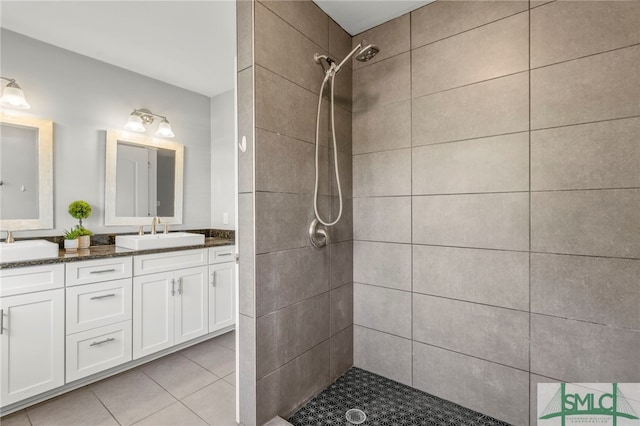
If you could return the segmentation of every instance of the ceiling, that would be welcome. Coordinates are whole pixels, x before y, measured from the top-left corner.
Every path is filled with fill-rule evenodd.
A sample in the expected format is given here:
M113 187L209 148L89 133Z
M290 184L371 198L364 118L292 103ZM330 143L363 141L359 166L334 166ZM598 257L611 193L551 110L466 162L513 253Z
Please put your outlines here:
M427 4L435 0L312 0L330 16L344 29L353 36Z
M232 89L234 85L234 67L236 51L235 28L235 0L164 1L160 0L127 1L82 0L78 1L60 0L35 1L13 0L0 0L0 26L36 39L211 97ZM433 0L312 0L348 32L354 35L422 6Z
M236 51L235 30L235 0L199 1L47 1L1 0L0 26L42 41L205 95L211 97L232 89L234 85L234 67Z

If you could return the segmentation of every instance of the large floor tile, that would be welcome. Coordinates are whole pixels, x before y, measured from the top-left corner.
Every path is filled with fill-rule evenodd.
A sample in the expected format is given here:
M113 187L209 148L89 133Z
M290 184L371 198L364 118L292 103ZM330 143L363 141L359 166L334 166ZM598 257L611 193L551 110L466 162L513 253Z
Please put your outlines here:
M210 425L222 426L231 425L236 425L235 418L235 388L224 380L220 380L212 384L184 399L182 402Z
M220 345L214 341L206 341L183 351L182 354L219 377L224 377L235 370L235 352L228 349Z
M206 422L180 402L177 402L153 414L139 422L135 425L144 426L174 426L178 425L183 426L207 426Z
M75 391L71 392L60 397L28 409L27 413L32 425L47 425L51 426L56 425L65 426L86 424L89 418L92 425L118 425L118 423L89 388L84 387ZM5 421L3 420L1 425L5 426Z
M215 337L212 341L233 351L236 351L236 334L235 329L231 331L226 333L219 336Z
M163 358L143 366L142 370L157 383L173 395L176 399L181 399L214 382L220 378L179 353Z
M24 410L5 416L0 419L0 423L4 426L31 426L29 419L25 411Z
M170 394L139 370L133 370L97 383L90 387L93 391L121 425L129 425L144 418L177 401Z

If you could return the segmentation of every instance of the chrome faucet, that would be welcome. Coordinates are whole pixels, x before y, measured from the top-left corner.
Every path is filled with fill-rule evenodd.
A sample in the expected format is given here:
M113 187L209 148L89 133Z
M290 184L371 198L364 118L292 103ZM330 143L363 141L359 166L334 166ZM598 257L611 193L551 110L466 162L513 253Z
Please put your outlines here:
M154 235L156 234L156 225L161 223L160 218L156 216L156 217L153 218L151 226L151 234Z
M8 243L13 243L15 242L14 238L12 234L12 231L8 230L7 230L7 237L5 242Z

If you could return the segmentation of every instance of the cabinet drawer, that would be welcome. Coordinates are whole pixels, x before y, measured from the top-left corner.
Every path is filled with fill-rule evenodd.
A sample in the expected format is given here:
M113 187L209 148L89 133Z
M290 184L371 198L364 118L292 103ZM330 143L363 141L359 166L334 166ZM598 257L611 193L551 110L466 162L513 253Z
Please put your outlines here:
M132 353L131 346L131 321L123 322L67 336L66 341L66 379L67 383L116 366L131 360Z
M124 279L67 288L66 297L66 322L67 334L70 334L131 319L132 303L132 278Z
M132 257L120 257L114 258L85 261L70 263L66 265L66 287L92 283L131 277L132 275Z
M134 258L134 273L136 276L187 268L207 265L208 256L207 255L207 249L199 249L195 250L175 251L162 253L136 256Z
M235 246L227 246L213 247L209 248L209 264L214 264L219 263L230 262L235 261Z
M4 269L0 270L0 296L2 297L60 288L64 287L64 264L54 264L52 265L47 265L28 267Z

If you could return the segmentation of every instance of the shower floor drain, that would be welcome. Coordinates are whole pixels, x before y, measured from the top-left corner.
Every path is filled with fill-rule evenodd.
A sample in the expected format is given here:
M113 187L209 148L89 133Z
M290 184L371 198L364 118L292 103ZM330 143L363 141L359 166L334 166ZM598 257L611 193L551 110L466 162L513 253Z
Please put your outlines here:
M351 409L346 412L346 418L349 423L354 425L358 425L362 423L366 420L366 414L362 411L358 409Z

